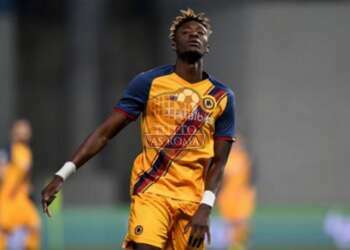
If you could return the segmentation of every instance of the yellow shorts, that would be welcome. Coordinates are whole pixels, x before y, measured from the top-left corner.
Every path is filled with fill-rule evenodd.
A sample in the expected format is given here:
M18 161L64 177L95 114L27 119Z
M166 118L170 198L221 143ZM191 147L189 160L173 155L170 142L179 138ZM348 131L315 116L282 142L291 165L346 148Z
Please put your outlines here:
M199 204L194 202L184 201L171 198L160 195L149 193L143 193L132 196L129 219L128 232L124 240L123 245L123 249L132 249L132 242L151 245L162 249L173 250L178 250L193 249L187 246L190 230L185 235L184 229L192 215L194 214L197 209ZM204 249L204 243L198 248L192 248L198 250Z

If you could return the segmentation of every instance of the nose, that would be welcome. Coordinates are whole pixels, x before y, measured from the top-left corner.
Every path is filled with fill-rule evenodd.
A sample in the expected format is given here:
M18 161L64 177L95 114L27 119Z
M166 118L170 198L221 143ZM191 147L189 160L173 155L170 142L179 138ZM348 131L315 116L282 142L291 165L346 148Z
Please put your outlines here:
M190 37L193 38L199 38L199 33L197 31L193 31L190 33Z

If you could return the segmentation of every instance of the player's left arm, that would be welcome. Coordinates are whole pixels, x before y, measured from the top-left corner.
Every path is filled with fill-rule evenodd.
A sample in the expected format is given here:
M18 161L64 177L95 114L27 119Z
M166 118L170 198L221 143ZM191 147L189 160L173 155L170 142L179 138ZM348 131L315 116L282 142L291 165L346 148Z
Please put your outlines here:
M206 234L208 238L208 242L210 242L209 217L218 191L223 179L224 173L224 168L226 164L232 144L235 131L235 118L234 97L233 92L229 91L226 97L225 102L224 110L215 123L214 146L214 154L205 179L205 190L202 201L199 206L188 225L186 226L185 231L186 233L191 227L191 232L188 243L190 246L199 248L203 241Z
M214 144L214 159L213 157L212 163L208 170L207 176L205 184L205 190L209 190L216 194L218 193L220 185L221 185L223 179L224 173L224 169L228 159L229 154L232 144L233 141L217 140L216 140Z
M224 170L228 157L232 143L232 141L226 141L216 140L214 144L214 150L215 154L210 167L207 174L205 185L205 190L210 191L215 194L218 194L218 191L223 179ZM189 227L191 227L191 233L190 238L188 244L193 247L199 247L204 240L204 236L207 235L208 242L210 242L210 236L209 219L212 207L206 204L201 203L198 208L196 212L187 226L185 231L188 231Z

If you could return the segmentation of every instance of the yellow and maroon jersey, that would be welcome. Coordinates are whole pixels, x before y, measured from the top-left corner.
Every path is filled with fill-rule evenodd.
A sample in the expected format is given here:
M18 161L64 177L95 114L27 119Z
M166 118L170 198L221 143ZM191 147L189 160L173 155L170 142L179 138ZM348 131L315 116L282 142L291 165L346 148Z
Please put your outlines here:
M136 119L142 112L141 130L143 150L135 160L131 177L131 194L133 195L144 192L149 192L159 194L178 199L199 202L204 188L204 176L205 170L214 154L214 140L233 140L235 123L234 106L234 94L228 87L208 75L204 80L194 83L189 83L174 72L175 66L167 65L137 75L129 84L122 97L115 107L116 111L122 112L132 119Z

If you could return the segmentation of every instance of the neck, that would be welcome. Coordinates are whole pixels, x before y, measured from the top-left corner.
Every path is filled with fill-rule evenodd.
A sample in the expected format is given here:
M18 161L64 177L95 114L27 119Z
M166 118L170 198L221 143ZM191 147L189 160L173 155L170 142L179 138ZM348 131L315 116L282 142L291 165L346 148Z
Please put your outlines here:
M199 60L193 63L190 63L185 61L178 57L176 61L175 69L175 73L187 81L191 83L199 82L199 81L203 80L203 59L199 59Z

